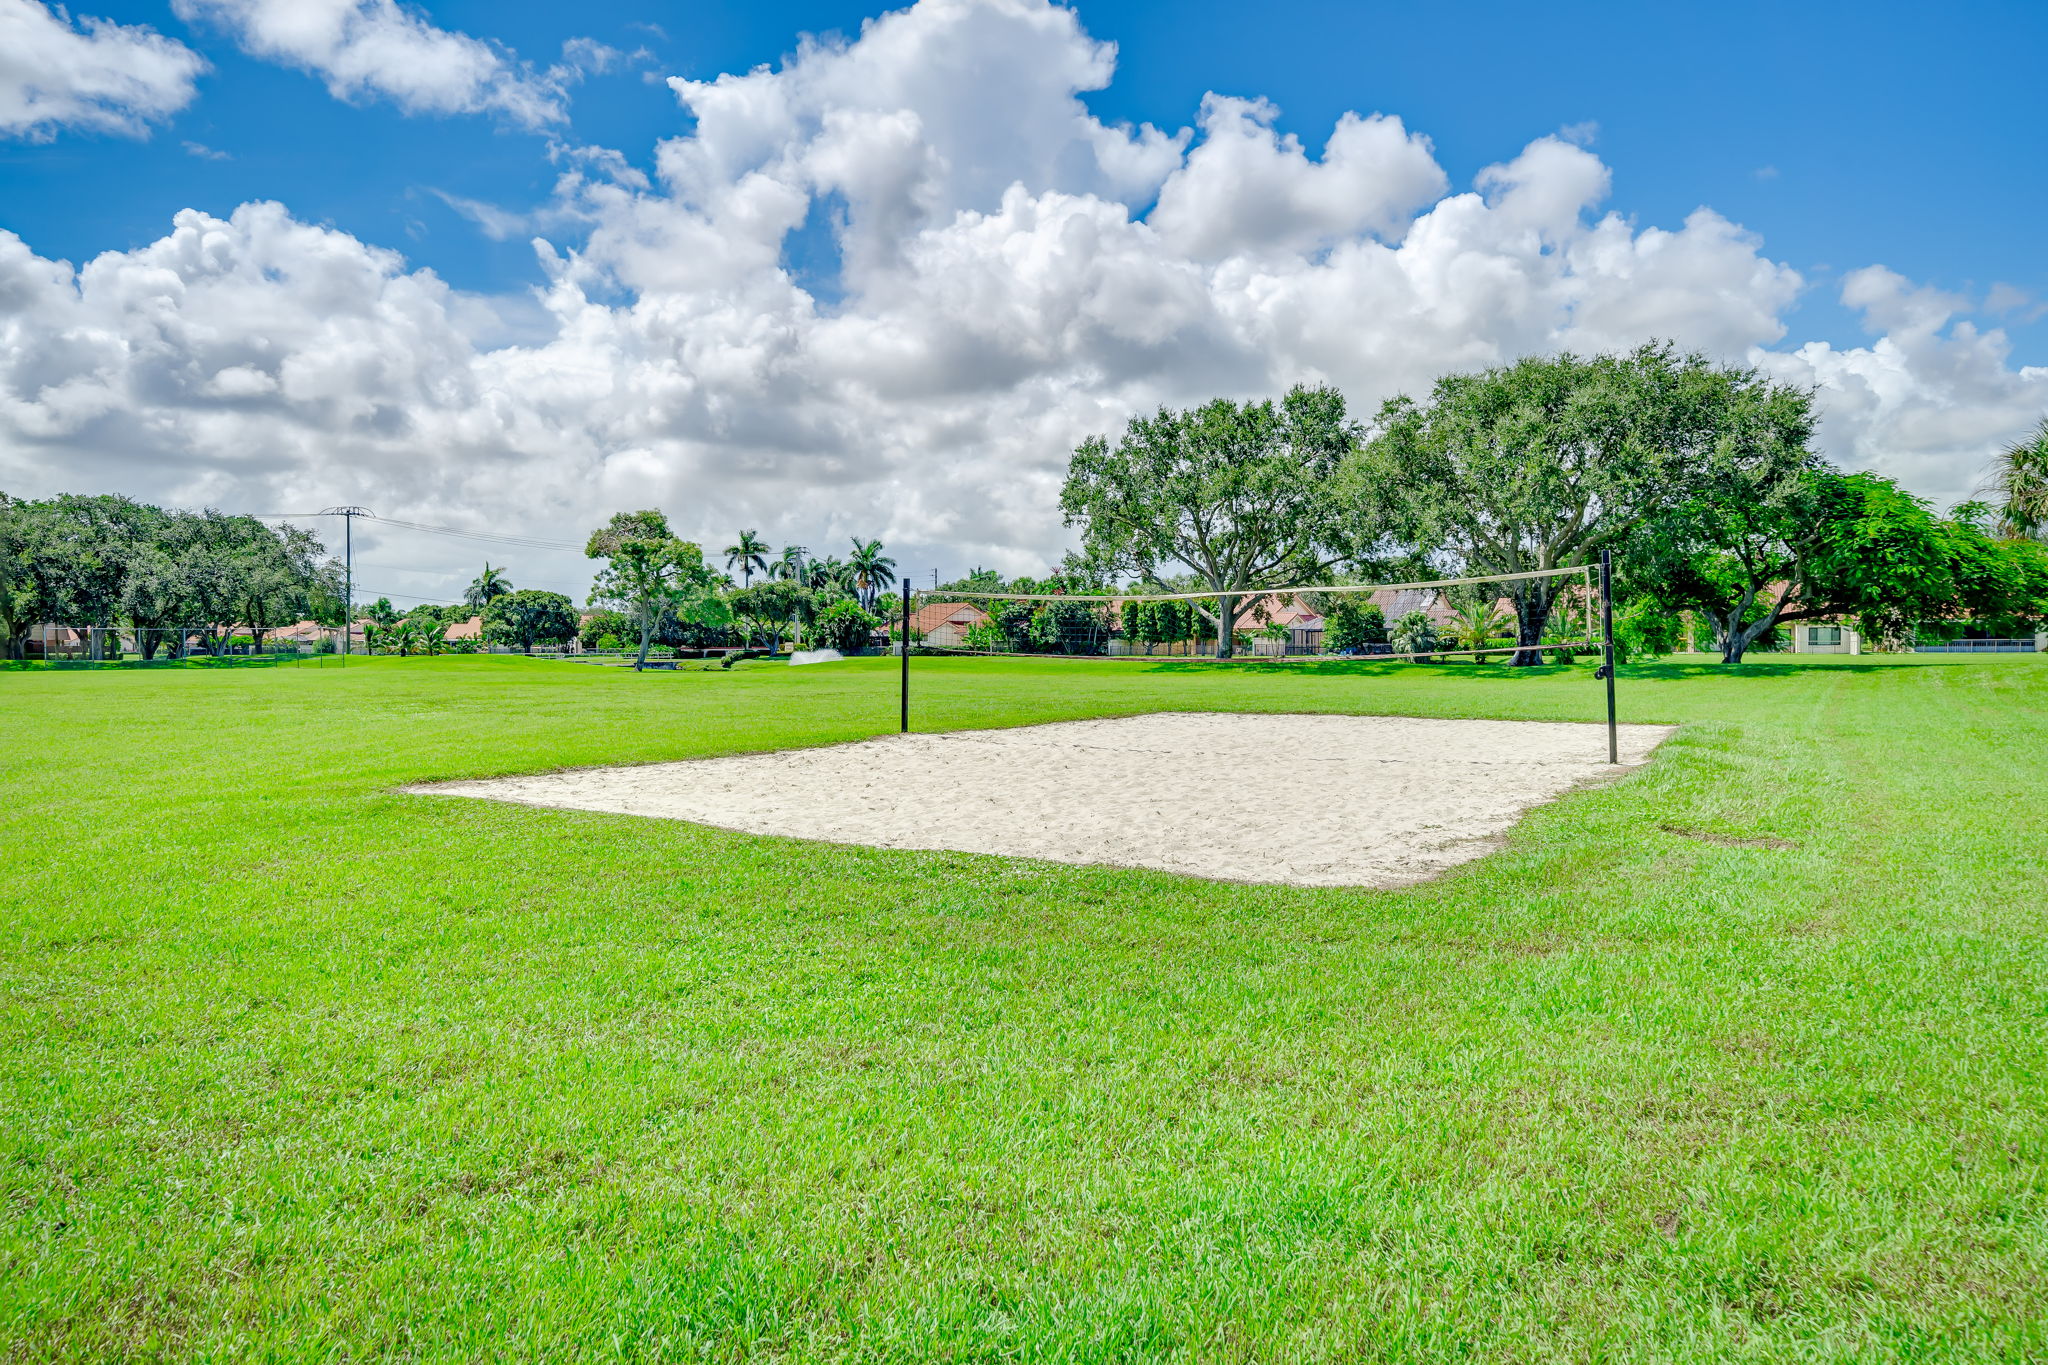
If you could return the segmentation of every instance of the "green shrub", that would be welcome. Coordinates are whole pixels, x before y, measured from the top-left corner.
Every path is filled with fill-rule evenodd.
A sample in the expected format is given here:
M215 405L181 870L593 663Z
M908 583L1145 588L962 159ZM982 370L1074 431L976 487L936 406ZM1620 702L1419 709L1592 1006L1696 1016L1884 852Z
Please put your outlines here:
M1386 643L1389 637L1383 610L1375 604L1347 599L1338 602L1327 614L1323 639L1324 648L1330 652L1343 652Z
M813 623L811 634L817 644L849 653L869 646L874 632L882 625L880 619L866 612L851 597L841 597L823 609Z
M1432 654L1438 646L1438 637L1435 624L1426 612L1418 609L1407 613L1395 622L1390 635L1392 653L1425 656Z
M1007 651L1009 647L1007 634L994 622L984 622L970 627L965 634L963 644L966 649L984 651Z
M1636 597L1620 604L1613 617L1617 662L1626 662L1668 655L1676 649L1685 632L1685 623L1679 615L1661 607L1648 597Z
M586 649L621 649L621 644L606 645L602 642L608 637L616 641L634 640L637 647L637 630L624 613L610 609L597 609L583 617L578 629L578 638Z

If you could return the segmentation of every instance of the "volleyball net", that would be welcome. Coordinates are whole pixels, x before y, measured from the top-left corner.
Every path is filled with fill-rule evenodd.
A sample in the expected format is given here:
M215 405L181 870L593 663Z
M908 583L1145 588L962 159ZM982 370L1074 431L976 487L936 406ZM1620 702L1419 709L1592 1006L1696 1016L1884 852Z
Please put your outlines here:
M922 592L910 623L911 642L927 653L1108 658L1210 657L1215 658L1357 657L1416 661L1540 652L1559 662L1599 647L1598 598L1591 565L1557 569L1381 584L1332 583L1229 591L1194 589L1159 592L937 591ZM1540 619L1539 644L1521 641L1523 615Z

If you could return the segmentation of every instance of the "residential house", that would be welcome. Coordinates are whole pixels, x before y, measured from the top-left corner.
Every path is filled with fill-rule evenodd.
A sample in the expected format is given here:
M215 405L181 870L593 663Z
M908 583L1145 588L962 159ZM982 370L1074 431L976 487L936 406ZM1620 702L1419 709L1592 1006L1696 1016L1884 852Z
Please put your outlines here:
M914 608L911 617L911 636L934 648L959 648L965 645L968 631L989 621L989 613L975 605L962 602L940 602Z

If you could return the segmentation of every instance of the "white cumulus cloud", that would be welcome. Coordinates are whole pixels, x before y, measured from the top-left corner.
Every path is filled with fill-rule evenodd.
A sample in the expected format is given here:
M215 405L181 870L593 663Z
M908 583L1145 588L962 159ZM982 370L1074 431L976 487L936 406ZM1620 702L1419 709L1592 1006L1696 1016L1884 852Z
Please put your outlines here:
M657 147L651 178L606 149L557 147L559 195L533 211L476 214L497 232L532 231L545 282L529 300L469 297L390 251L257 203L222 218L187 210L162 240L72 267L0 233L0 485L19 493L110 487L157 499L280 511L352 500L416 520L574 539L615 509L660 505L681 532L720 546L740 527L830 550L854 534L883 536L907 567L1041 567L1065 546L1056 493L1073 444L1156 404L1273 393L1300 379L1337 382L1360 414L1445 372L1562 347L1590 351L1664 337L1819 388L1828 452L1946 501L1968 494L1993 450L2048 410L2048 371L2014 365L2006 337L1963 316L1965 302L1873 268L1849 276L1843 296L1873 331L1869 345L1840 348L1788 338L1785 316L1807 285L1752 233L1704 207L1677 225L1640 225L1609 207L1609 168L1568 136L1541 136L1454 188L1422 137L1391 116L1344 115L1313 154L1259 101L1211 96L1191 131L1108 126L1081 99L1110 79L1115 54L1042 0L925 0L840 43L806 45L783 67L673 86L695 124ZM791 245L825 226L840 261L798 270ZM574 556L527 569L536 586L573 586ZM429 566L432 545L408 545L398 563Z
M497 113L527 127L544 127L565 117L563 83L571 67L537 74L500 46L440 28L394 0L173 0L173 11L189 22L208 21L228 31L249 54L317 73L338 100L385 97L410 114ZM588 43L577 52L609 56L610 50Z
M1149 220L1171 251L1204 261L1243 251L1302 252L1361 236L1398 237L1418 209L1440 197L1449 185L1425 138L1410 135L1397 117L1343 115L1329 138L1322 159L1310 162L1295 136L1276 136L1272 125L1279 111L1270 102L1211 96L1205 99L1200 118L1202 141L1165 182Z
M2009 341L2001 329L1983 330L1959 314L1969 306L1962 297L1914 284L1894 272L1875 266L1849 273L1842 282L1842 303L1861 312L1873 340L1869 346L1840 349L1819 341L1762 357L1765 367L1781 379L1816 387L1822 416L1821 440L1846 465L1877 470L1922 493L1950 501L1976 493L1990 455L2039 422L2048 408L2048 366L2013 366Z
M30 0L0 0L0 135L43 141L64 127L141 136L150 123L167 117L192 101L196 77L206 66L192 50L145 27L125 25L87 15L74 20L65 9Z

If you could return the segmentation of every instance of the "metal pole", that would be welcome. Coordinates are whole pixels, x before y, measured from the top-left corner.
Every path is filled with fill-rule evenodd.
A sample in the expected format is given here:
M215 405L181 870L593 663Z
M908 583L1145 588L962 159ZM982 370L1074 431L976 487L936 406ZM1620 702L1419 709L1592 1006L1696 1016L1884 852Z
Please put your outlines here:
M901 580L902 601L902 625L900 643L901 656L900 675L900 733L909 734L910 724L910 713L909 708L911 627L913 590L906 574Z
M1615 674L1616 659L1613 628L1613 608L1611 574L1612 560L1611 549L1601 550L1600 580L1604 665L1602 671L1606 687L1609 765L1618 764L1618 743L1616 717Z

